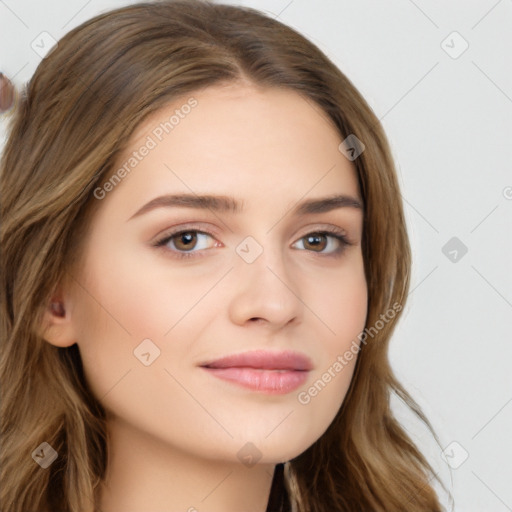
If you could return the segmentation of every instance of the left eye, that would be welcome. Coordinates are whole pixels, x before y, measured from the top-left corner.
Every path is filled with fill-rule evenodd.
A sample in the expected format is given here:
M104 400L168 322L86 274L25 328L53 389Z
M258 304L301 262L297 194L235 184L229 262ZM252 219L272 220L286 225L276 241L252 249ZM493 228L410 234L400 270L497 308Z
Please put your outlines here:
M336 233L322 232L317 232L315 233L311 233L301 238L297 243L301 243L302 248L315 252L324 253L338 253L347 243L345 237Z

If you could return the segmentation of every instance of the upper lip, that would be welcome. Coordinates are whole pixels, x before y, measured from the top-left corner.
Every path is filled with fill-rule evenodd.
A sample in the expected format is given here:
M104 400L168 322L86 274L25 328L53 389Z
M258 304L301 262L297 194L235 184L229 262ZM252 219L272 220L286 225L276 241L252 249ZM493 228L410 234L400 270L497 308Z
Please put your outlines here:
M309 357L301 353L290 351L275 352L262 350L255 350L253 351L230 355L200 364L201 367L216 368L248 367L256 369L279 370L294 370L307 371L312 369L312 363Z

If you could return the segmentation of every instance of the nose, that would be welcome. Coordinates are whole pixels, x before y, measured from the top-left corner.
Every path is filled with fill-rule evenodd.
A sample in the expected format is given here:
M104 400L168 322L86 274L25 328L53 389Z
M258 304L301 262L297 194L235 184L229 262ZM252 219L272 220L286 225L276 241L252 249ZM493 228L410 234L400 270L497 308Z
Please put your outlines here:
M261 254L250 263L237 255L233 279L237 282L235 290L230 299L229 310L229 315L232 322L238 325L245 325L251 323L259 323L273 330L279 330L291 322L299 323L302 318L304 305L300 297L299 283L293 274L293 268L286 265L285 256L280 248L271 250L266 244Z

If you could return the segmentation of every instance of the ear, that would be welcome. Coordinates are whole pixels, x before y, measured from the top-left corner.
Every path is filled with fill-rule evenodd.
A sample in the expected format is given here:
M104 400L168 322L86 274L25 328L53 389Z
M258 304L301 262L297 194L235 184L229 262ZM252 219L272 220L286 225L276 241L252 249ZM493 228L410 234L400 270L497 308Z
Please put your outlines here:
M67 299L65 295L59 289L52 297L47 306L43 318L40 334L49 343L58 347L67 347L76 343L76 335L72 318L72 307L71 300Z

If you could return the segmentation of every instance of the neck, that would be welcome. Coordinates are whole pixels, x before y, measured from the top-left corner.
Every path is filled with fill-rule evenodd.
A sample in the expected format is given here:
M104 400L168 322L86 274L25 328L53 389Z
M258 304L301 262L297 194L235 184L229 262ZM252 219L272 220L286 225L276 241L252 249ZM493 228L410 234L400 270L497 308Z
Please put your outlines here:
M230 461L222 461L196 457L149 435L118 419L111 418L108 422L108 456L106 476L101 486L99 510L103 512L200 512L204 510L211 512L266 512L275 465L264 464L247 467L236 460Z

